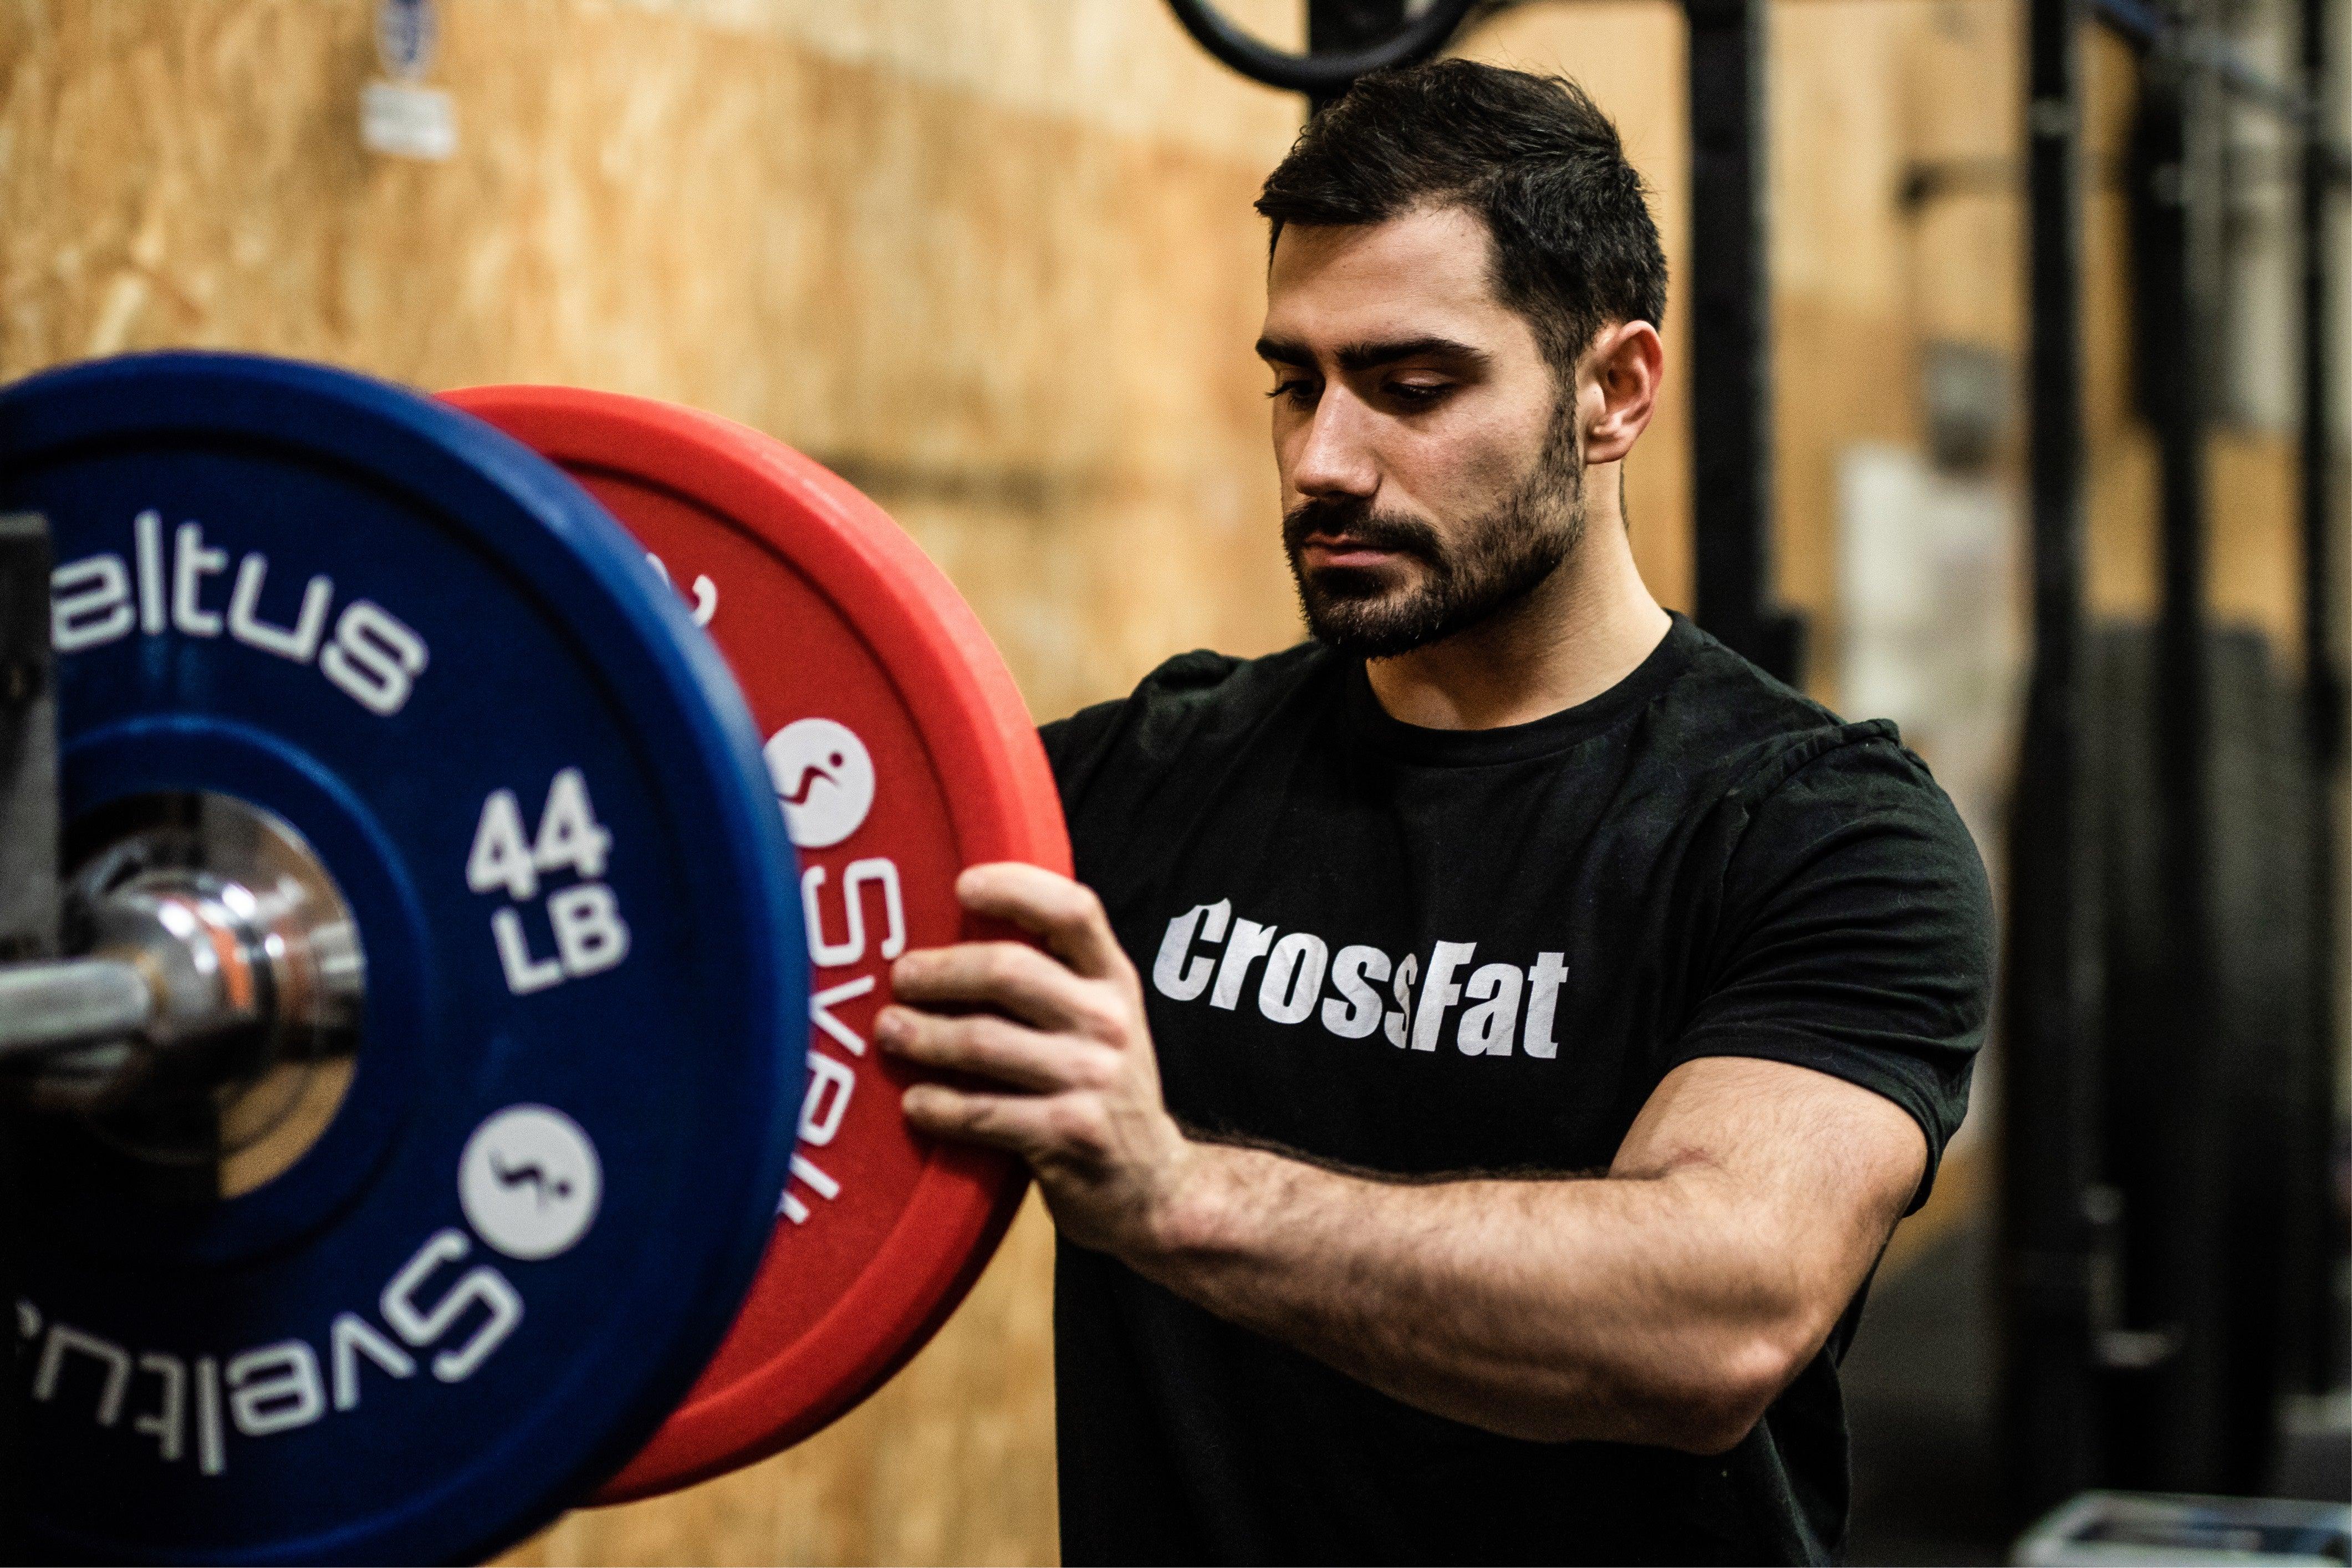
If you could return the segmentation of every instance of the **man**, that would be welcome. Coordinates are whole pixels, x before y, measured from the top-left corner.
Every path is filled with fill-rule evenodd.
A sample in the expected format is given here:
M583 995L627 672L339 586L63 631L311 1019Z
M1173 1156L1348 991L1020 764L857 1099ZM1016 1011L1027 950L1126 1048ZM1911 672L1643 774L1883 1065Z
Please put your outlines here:
M1313 642L1255 662L1194 653L1047 732L1085 886L1029 867L978 866L960 884L967 907L1037 933L1045 949L988 942L906 956L878 1032L903 1059L971 1076L909 1089L905 1111L923 1131L1008 1147L1030 1162L1061 1232L1056 1302L1063 1548L1068 1561L1807 1561L1840 1552L1848 1479L1836 1368L1874 1261L1959 1121L1987 1009L1990 915L1982 870L1958 816L1887 723L1846 725L1661 609L1640 581L1626 538L1621 466L1655 407L1665 269L1641 185L1607 120L1570 84L1454 61L1370 78L1309 124L1257 204L1274 225L1264 337L1288 551Z

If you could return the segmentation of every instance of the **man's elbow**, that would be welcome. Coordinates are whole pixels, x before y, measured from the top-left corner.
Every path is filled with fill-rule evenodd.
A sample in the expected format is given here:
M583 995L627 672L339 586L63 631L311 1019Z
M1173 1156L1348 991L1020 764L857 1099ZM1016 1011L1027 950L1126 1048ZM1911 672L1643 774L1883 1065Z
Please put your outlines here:
M1696 1359L1700 1376L1685 1379L1660 1402L1658 1440L1663 1446L1695 1454L1711 1456L1727 1452L1744 1441L1773 1403L1803 1369L1812 1352L1802 1335L1759 1328L1732 1335L1712 1354Z
M1723 1333L1706 1345L1680 1344L1665 1365L1649 1374L1622 1374L1604 1394L1580 1378L1528 1402L1483 1400L1475 1416L1459 1416L1503 1436L1543 1444L1593 1439L1642 1444L1712 1457L1738 1447L1808 1362L1812 1349L1799 1337L1759 1329Z

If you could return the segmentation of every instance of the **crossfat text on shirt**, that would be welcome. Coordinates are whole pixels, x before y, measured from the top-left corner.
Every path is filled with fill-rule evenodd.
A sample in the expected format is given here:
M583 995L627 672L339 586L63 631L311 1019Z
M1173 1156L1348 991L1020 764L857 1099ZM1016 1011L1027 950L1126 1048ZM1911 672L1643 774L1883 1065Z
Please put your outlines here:
M1476 941L1434 940L1425 959L1416 951L1399 956L1368 944L1336 945L1320 936L1234 916L1230 898L1194 906L1169 920L1150 973L1153 988L1172 1001L1237 1010L1255 972L1255 1004L1265 1019L1286 1026L1314 1021L1333 1037L1358 1040L1380 1033L1395 1048L1434 1052L1445 1036L1462 1055L1556 1058L1559 1047L1554 1030L1559 992L1567 974L1564 951L1543 951L1527 967L1507 962L1476 963Z

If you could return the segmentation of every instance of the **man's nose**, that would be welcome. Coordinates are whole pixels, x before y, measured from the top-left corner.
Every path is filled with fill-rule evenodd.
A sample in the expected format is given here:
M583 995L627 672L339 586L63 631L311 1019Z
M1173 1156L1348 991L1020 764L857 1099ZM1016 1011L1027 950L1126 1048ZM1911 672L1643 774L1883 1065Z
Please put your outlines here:
M1296 450L1290 475L1291 486L1301 495L1312 497L1348 497L1368 498L1378 489L1379 475L1367 427L1369 411L1341 387L1330 386L1323 393Z

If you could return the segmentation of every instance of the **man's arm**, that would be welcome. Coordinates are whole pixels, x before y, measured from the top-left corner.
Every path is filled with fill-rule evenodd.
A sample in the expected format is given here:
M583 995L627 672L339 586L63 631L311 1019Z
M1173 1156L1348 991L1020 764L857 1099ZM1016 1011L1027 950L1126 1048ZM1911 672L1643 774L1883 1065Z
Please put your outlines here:
M1212 1312L1295 1346L1402 1400L1454 1419L1526 1439L1601 1438L1716 1452L1735 1445L1817 1351L1867 1274L1926 1168L1926 1139L1907 1113L1872 1092L1793 1064L1727 1057L1691 1061L1669 1074L1643 1110L1604 1178L1409 1182L1360 1178L1268 1152L1189 1140L1164 1110L1138 977L1088 890L1035 867L974 867L958 884L967 908L1034 931L1048 950L986 942L907 955L893 974L898 998L877 1026L885 1047L920 1063L995 1079L1001 1092L919 1084L906 1093L906 1113L923 1131L1008 1147L1028 1160L1066 1238L1105 1251ZM996 1011L953 1016L924 1009L976 1006Z

